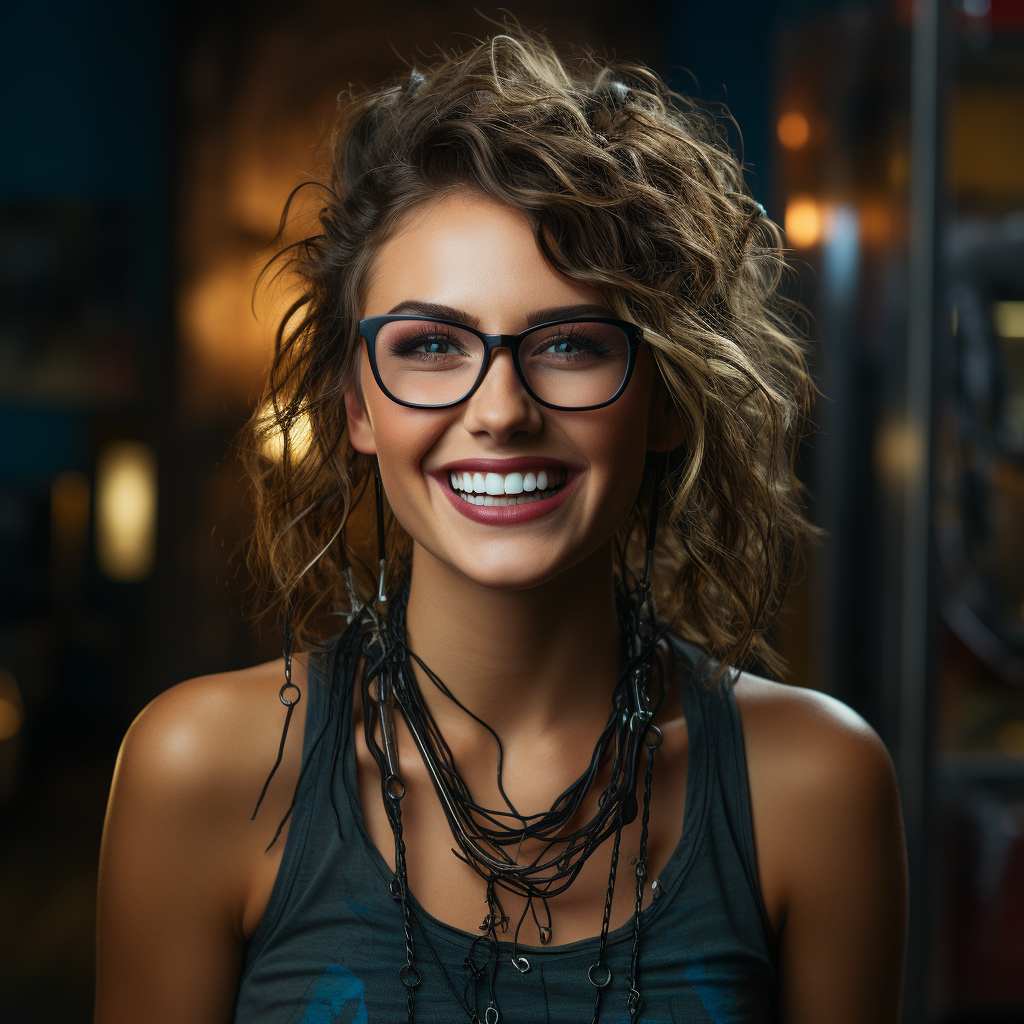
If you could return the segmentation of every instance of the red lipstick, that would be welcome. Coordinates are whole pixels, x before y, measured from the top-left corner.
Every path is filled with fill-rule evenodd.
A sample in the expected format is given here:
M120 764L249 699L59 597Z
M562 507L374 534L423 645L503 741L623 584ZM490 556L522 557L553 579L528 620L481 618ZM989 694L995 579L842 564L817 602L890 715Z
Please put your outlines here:
M536 456L523 456L503 459L471 458L450 462L433 474L450 502L465 517L479 523L500 526L515 525L541 518L555 510L566 500L574 488L581 474L561 461L552 458ZM477 505L467 500L451 486L451 474L460 472L484 474L493 473L505 475L513 472L544 470L564 470L567 480L553 495L521 504L499 505Z

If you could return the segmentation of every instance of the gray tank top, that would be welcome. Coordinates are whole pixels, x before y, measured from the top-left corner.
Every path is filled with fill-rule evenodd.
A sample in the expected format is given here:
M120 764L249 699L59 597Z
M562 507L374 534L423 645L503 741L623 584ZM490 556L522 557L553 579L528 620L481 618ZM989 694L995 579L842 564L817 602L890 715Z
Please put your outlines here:
M352 727L353 655L337 640L310 659L302 774L281 865L262 921L248 948L236 1004L235 1024L372 1024L407 1020L405 993L396 973L406 959L401 907L390 894L391 871L366 833L360 812ZM688 724L689 762L682 837L658 879L658 896L643 914L639 967L643 1024L750 1024L775 1020L777 983L772 939L760 892L753 845L745 758L735 697L727 683L710 690L699 677L700 651L673 638L680 679L667 698L681 700ZM565 945L524 948L532 968L522 975L510 965L511 945L504 942L493 984L502 1024L531 1024L592 1021L595 991L586 972L597 959L597 937ZM471 1020L459 998L475 983L463 962L475 937L431 917L412 899L412 929L422 982L415 992L416 1020L436 1024ZM609 933L606 957L613 978L603 997L600 1021L626 1024L629 962L633 930L632 920ZM484 1010L491 998L482 989L467 1001Z

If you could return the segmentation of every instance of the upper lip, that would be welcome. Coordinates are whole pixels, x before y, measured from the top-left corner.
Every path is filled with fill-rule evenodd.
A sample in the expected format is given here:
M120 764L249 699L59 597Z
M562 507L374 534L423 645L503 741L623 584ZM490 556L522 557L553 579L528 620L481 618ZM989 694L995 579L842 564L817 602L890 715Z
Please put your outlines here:
M573 469L570 465L564 461L544 456L520 456L504 459L470 458L453 461L442 466L436 472L441 474L464 471L486 473L508 474L514 472L535 469Z

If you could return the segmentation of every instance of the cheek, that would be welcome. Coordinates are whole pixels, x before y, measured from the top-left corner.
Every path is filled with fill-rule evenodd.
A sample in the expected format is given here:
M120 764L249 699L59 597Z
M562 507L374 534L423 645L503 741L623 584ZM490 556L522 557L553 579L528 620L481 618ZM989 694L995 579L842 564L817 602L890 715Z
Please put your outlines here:
M593 421L585 426L586 440L581 436L581 447L587 451L596 486L593 497L601 505L598 515L614 531L624 522L634 504L640 488L647 454L648 417L652 387L649 376L638 366L639 373L634 376L629 388L619 401L603 410L595 410Z
M646 457L646 430L637 425L631 418L615 424L595 437L592 447L592 465L597 474L602 478L604 494L602 500L624 517L632 506L638 493Z
M611 472L619 474L624 484L634 478L639 482L646 456L649 412L652 392L652 382L648 366L638 365L627 391L617 402L592 414L595 418L587 431L590 437L589 447L595 463L605 467Z
M390 500L394 491L393 505L400 501L399 492L416 485L418 490L425 486L420 464L447 428L436 414L407 409L396 405L379 393L374 399L368 400L367 405L372 423L380 469Z
M383 485L391 509L408 532L415 534L416 530L409 530L409 525L419 522L423 516L415 511L427 493L427 483L422 471L422 462L450 425L451 414L438 411L408 409L393 402L381 392L364 357L362 370L363 398L373 436Z

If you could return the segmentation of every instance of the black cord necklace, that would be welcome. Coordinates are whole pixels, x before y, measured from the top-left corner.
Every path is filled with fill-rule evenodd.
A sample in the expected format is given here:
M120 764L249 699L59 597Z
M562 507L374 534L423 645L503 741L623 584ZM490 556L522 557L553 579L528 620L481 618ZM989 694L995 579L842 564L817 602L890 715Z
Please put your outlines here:
M636 793L642 754L647 751L640 852L636 868L637 896L628 1003L631 1019L636 1021L641 1003L636 978L643 891L646 877L647 839L654 749L661 743L661 732L651 724L664 699L664 681L654 649L662 631L655 630L640 593L617 592L617 608L624 649L609 717L586 770L555 801L549 811L528 815L519 812L505 793L502 778L502 746L496 731L467 709L406 643L405 614L407 591L395 596L385 615L364 608L364 671L362 686L365 739L381 771L383 801L395 841L395 875L391 883L392 896L402 905L407 957L398 974L406 990L410 1024L414 1013L413 992L422 980L414 957L401 807L406 788L398 764L394 711L397 706L413 737L446 816L458 849L452 851L486 881L487 915L464 963L471 976L466 990L486 979L490 991L482 1019L472 1002L460 1000L471 1019L497 1024L501 1017L493 992L498 963L498 930L507 931L509 921L501 905L501 890L524 897L527 903L514 931L511 965L524 974L532 968L527 957L518 954L518 935L528 913L536 920L542 944L551 940L551 926L547 900L567 890L597 847L614 835L598 958L587 973L596 990L594 1021L598 1016L603 992L612 980L605 953L622 828L634 821L639 811ZM418 664L437 689L492 735L497 745L497 785L505 807L499 810L478 805L455 767L452 753L421 694L412 663ZM597 813L585 825L568 829L609 758L611 763L609 783L599 797ZM531 860L519 864L518 857L525 842L535 844L541 849ZM489 947L483 967L477 963L478 946L485 941ZM652 677L656 677L657 695L651 700ZM546 924L538 918L539 904Z
M407 646L405 620L407 589L387 606L382 484L375 471L376 514L380 581L375 607L358 602L346 571L352 611L342 647L363 659L362 697L365 740L381 772L383 802L395 843L395 873L389 888L402 910L406 957L397 974L406 991L408 1022L414 1024L414 992L423 980L415 962L401 806L406 790L398 761L394 711L397 705L422 757L459 849L452 851L485 880L488 912L463 964L470 975L461 996L427 938L427 945L447 983L472 1024L501 1024L494 986L499 958L497 930L507 931L509 921L501 906L498 889L526 897L526 906L515 929L511 963L522 974L532 969L527 957L518 954L518 934L528 913L532 913L544 945L552 938L547 900L567 890L597 847L614 834L597 961L586 972L596 992L592 1024L598 1024L603 993L613 980L605 952L623 827L634 821L638 812L636 789L641 757L646 749L639 857L635 866L636 890L627 1003L631 1024L637 1023L642 1003L638 975L642 905L647 872L648 835L654 755L663 738L653 722L665 697L665 679L655 648L667 629L657 625L651 593L651 573L658 518L658 498L665 465L662 458L656 466L643 572L636 588L616 587L616 601L623 652L609 719L599 738L587 770L558 797L549 811L527 816L517 811L505 792L502 780L502 746L495 731L461 704L438 676ZM491 809L477 805L456 769L451 751L423 699L413 669L414 660L438 689L493 736L498 748L497 785L506 809ZM279 696L287 709L278 756L257 802L254 819L282 758L290 720L302 693L291 679L291 630L286 616L283 632L286 679ZM566 831L610 756L610 781L599 797L597 814L583 826ZM344 716L339 716L331 770L333 779L342 745ZM486 979L490 995L482 1019L477 1008L476 987ZM518 855L526 840L538 843L541 853L520 865ZM275 844L295 805L295 795L267 850ZM476 963L477 947L485 941L489 948L484 965ZM546 925L538 919L536 903L542 905ZM311 755L325 735L323 730L313 743ZM300 783L310 763L307 758L300 771ZM653 701L649 693L656 679L657 693Z

